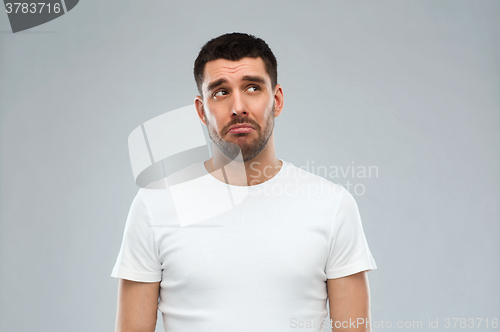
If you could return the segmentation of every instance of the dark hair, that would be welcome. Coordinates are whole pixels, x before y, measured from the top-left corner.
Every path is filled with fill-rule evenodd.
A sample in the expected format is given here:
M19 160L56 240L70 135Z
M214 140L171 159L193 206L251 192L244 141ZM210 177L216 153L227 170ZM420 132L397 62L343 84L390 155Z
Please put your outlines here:
M199 93L203 96L202 86L205 64L210 61L220 59L224 59L237 61L245 57L249 57L256 58L261 57L264 63L266 71L271 79L271 85L274 89L277 83L277 62L275 57L271 50L265 41L252 35L234 32L228 33L212 39L205 44L200 51L194 65L194 76Z

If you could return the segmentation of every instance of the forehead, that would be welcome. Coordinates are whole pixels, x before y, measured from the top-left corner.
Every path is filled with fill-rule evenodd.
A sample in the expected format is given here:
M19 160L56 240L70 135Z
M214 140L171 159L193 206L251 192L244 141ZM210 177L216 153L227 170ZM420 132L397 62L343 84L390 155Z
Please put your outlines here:
M264 62L261 57L256 58L246 57L236 61L224 59L219 59L210 61L205 64L203 86L206 87L211 82L221 78L225 78L229 80L239 80L244 76L263 76L270 84L270 78L266 71Z

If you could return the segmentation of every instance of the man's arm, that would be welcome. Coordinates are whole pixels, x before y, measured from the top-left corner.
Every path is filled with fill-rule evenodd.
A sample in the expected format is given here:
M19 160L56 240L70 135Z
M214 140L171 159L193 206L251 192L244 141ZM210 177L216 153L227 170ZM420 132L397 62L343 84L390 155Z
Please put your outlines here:
M334 279L327 279L327 288L329 300L331 325L334 331L354 331L371 332L371 327L365 322L370 321L370 304L368 280L365 271L351 275Z
M119 279L118 298L118 304L116 321L115 332L154 332L156 327L158 304L158 299L160 287L160 282L139 282L123 279Z

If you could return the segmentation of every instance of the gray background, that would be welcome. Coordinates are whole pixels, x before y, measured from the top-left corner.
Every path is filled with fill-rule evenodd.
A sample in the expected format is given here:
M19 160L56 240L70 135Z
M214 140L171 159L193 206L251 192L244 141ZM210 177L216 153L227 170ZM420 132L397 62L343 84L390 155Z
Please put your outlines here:
M295 164L378 166L378 177L330 179L338 184L361 183L367 192L356 196L368 241L379 269L370 273L373 321L422 321L425 332L429 320L439 319L441 329L445 318L500 318L499 296L500 108L500 1L335 1L323 2L289 1L162 1L86 0L62 17L22 33L12 34L5 12L0 14L0 94L1 122L0 331L110 331L114 329L118 280L110 276L120 246L128 208L136 192L128 155L127 136L139 124L170 110L192 104L197 93L192 74L193 63L201 46L208 40L226 32L248 32L266 40L278 59L278 82L284 87L285 109L275 123L277 156Z

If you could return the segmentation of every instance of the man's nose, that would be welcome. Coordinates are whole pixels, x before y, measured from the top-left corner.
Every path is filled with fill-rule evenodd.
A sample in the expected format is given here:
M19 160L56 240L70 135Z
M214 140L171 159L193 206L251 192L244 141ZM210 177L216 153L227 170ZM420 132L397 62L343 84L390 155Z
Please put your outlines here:
M248 111L246 107L245 101L241 92L238 91L233 94L233 101L232 114L230 115L248 115Z

